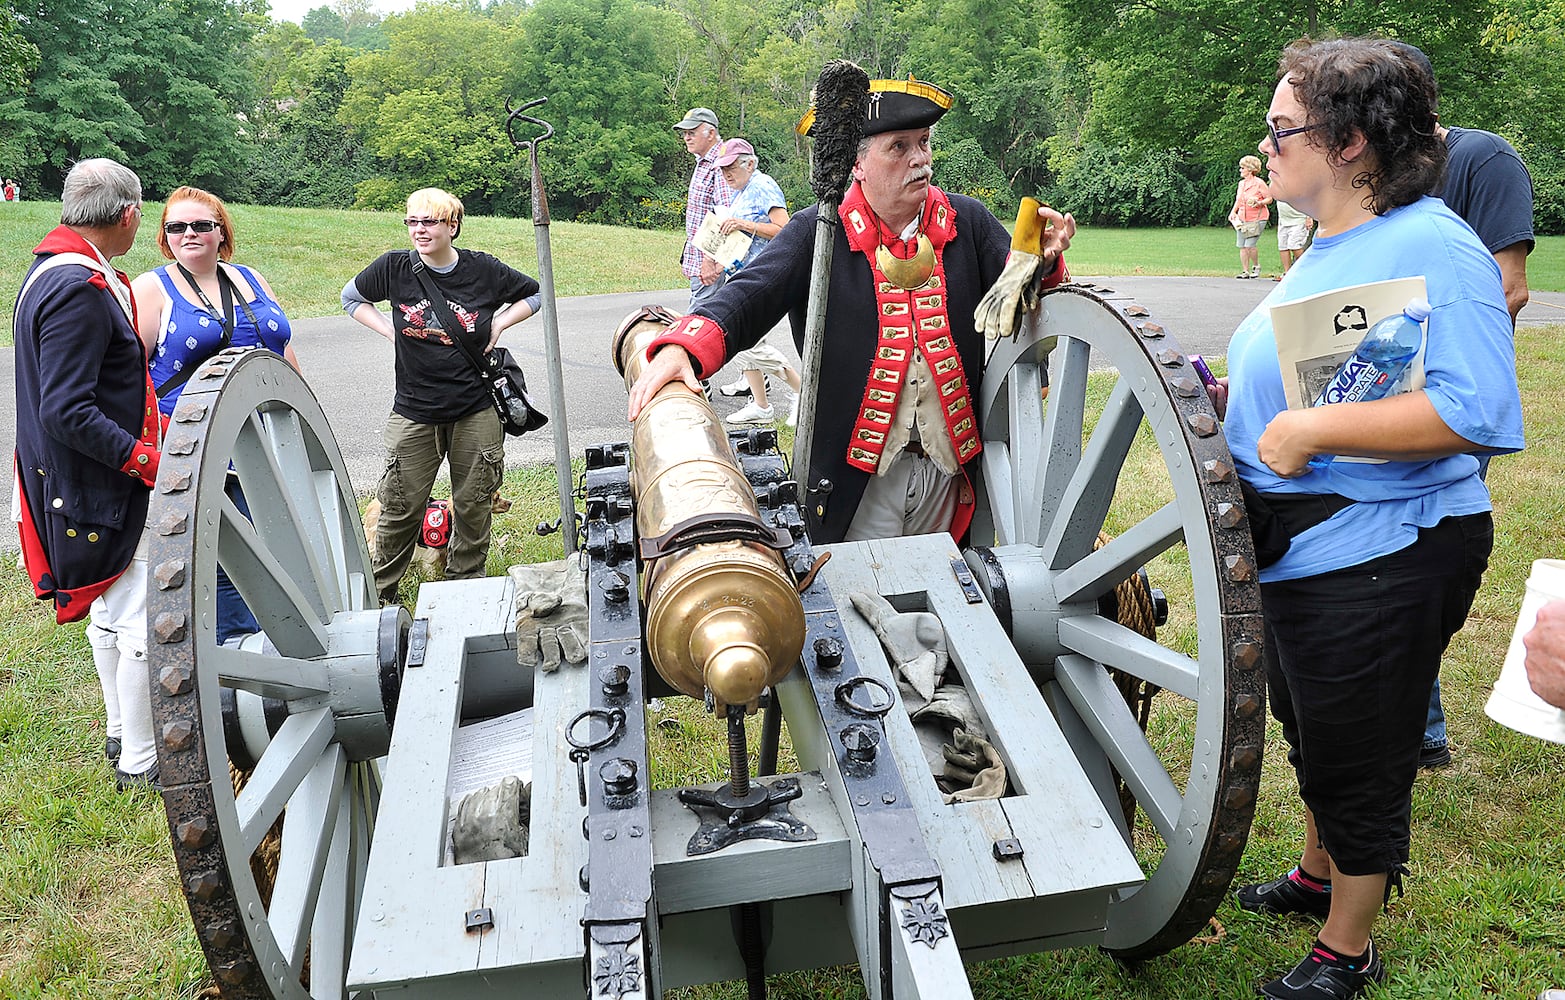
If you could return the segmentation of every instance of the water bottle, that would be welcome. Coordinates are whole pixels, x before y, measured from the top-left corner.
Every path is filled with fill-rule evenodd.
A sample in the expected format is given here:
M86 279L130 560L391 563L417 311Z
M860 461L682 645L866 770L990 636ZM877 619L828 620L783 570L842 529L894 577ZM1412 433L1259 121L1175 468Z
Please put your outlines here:
M1423 334L1421 324L1430 315L1431 309L1427 300L1416 298L1409 302L1402 312L1385 318L1374 324L1348 359L1344 361L1315 402L1316 406L1342 402L1368 401L1382 398L1395 386L1421 346Z

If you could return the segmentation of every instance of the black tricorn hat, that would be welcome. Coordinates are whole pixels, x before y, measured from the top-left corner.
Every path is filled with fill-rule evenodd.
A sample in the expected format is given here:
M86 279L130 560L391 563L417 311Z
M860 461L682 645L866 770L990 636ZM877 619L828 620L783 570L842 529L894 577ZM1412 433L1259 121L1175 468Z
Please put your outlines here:
M930 83L916 80L911 74L906 80L870 80L863 136L931 126L953 106L954 98L950 93ZM795 128L800 135L810 135L817 118L814 104Z

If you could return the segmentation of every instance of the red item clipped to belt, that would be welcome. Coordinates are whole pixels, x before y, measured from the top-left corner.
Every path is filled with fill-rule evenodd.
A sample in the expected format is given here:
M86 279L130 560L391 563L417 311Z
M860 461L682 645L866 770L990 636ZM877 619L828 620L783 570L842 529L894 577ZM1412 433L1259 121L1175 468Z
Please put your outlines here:
M442 499L431 499L427 505L421 530L421 544L429 548L444 548L448 545L451 529L450 502Z

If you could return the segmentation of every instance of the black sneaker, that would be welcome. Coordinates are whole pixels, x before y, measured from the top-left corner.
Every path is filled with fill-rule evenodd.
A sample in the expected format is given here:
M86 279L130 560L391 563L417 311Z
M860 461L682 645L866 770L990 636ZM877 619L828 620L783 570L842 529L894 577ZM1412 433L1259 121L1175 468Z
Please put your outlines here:
M1363 959L1355 963L1349 963L1318 945L1289 973L1260 987L1258 995L1275 1000L1348 1000L1357 996L1369 986L1385 981L1386 972L1372 940Z
M118 791L123 792L144 787L156 792L161 792L159 765L155 761L146 771L135 774L128 773L116 768L116 787Z
M1235 894L1242 909L1281 915L1303 913L1325 918L1329 914L1331 900L1330 885L1326 884L1324 889L1315 889L1299 880L1304 877L1296 867L1287 873L1267 882L1242 886Z
M120 739L113 737L107 737L105 745L105 755L111 767L117 767L121 754L122 747Z
M1419 753L1418 768L1423 769L1436 769L1449 766L1452 762L1452 755L1448 743L1441 743L1436 745L1422 746Z

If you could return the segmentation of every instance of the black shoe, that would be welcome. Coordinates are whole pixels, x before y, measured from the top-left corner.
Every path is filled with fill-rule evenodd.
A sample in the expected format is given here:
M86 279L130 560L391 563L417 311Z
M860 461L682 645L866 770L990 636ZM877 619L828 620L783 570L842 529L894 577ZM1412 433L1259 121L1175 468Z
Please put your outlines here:
M164 789L160 782L159 765L155 761L149 769L138 774L131 774L116 768L116 787L118 791L123 792L138 788L145 787L155 792L160 792Z
M108 737L105 746L105 755L112 768L117 766L121 756L121 740L114 737Z
M1419 755L1418 765L1419 769L1435 769L1449 766L1452 762L1452 755L1448 743L1442 743L1435 745L1421 747Z
M1259 988L1259 995L1274 1000L1350 1000L1371 985L1385 981L1386 972L1372 940L1362 961L1351 964L1317 946L1291 972Z
M1296 868L1271 881L1243 886L1235 893L1242 909L1281 915L1302 913L1325 918L1330 911L1331 897L1329 884L1324 890L1311 889L1297 880L1300 871Z

